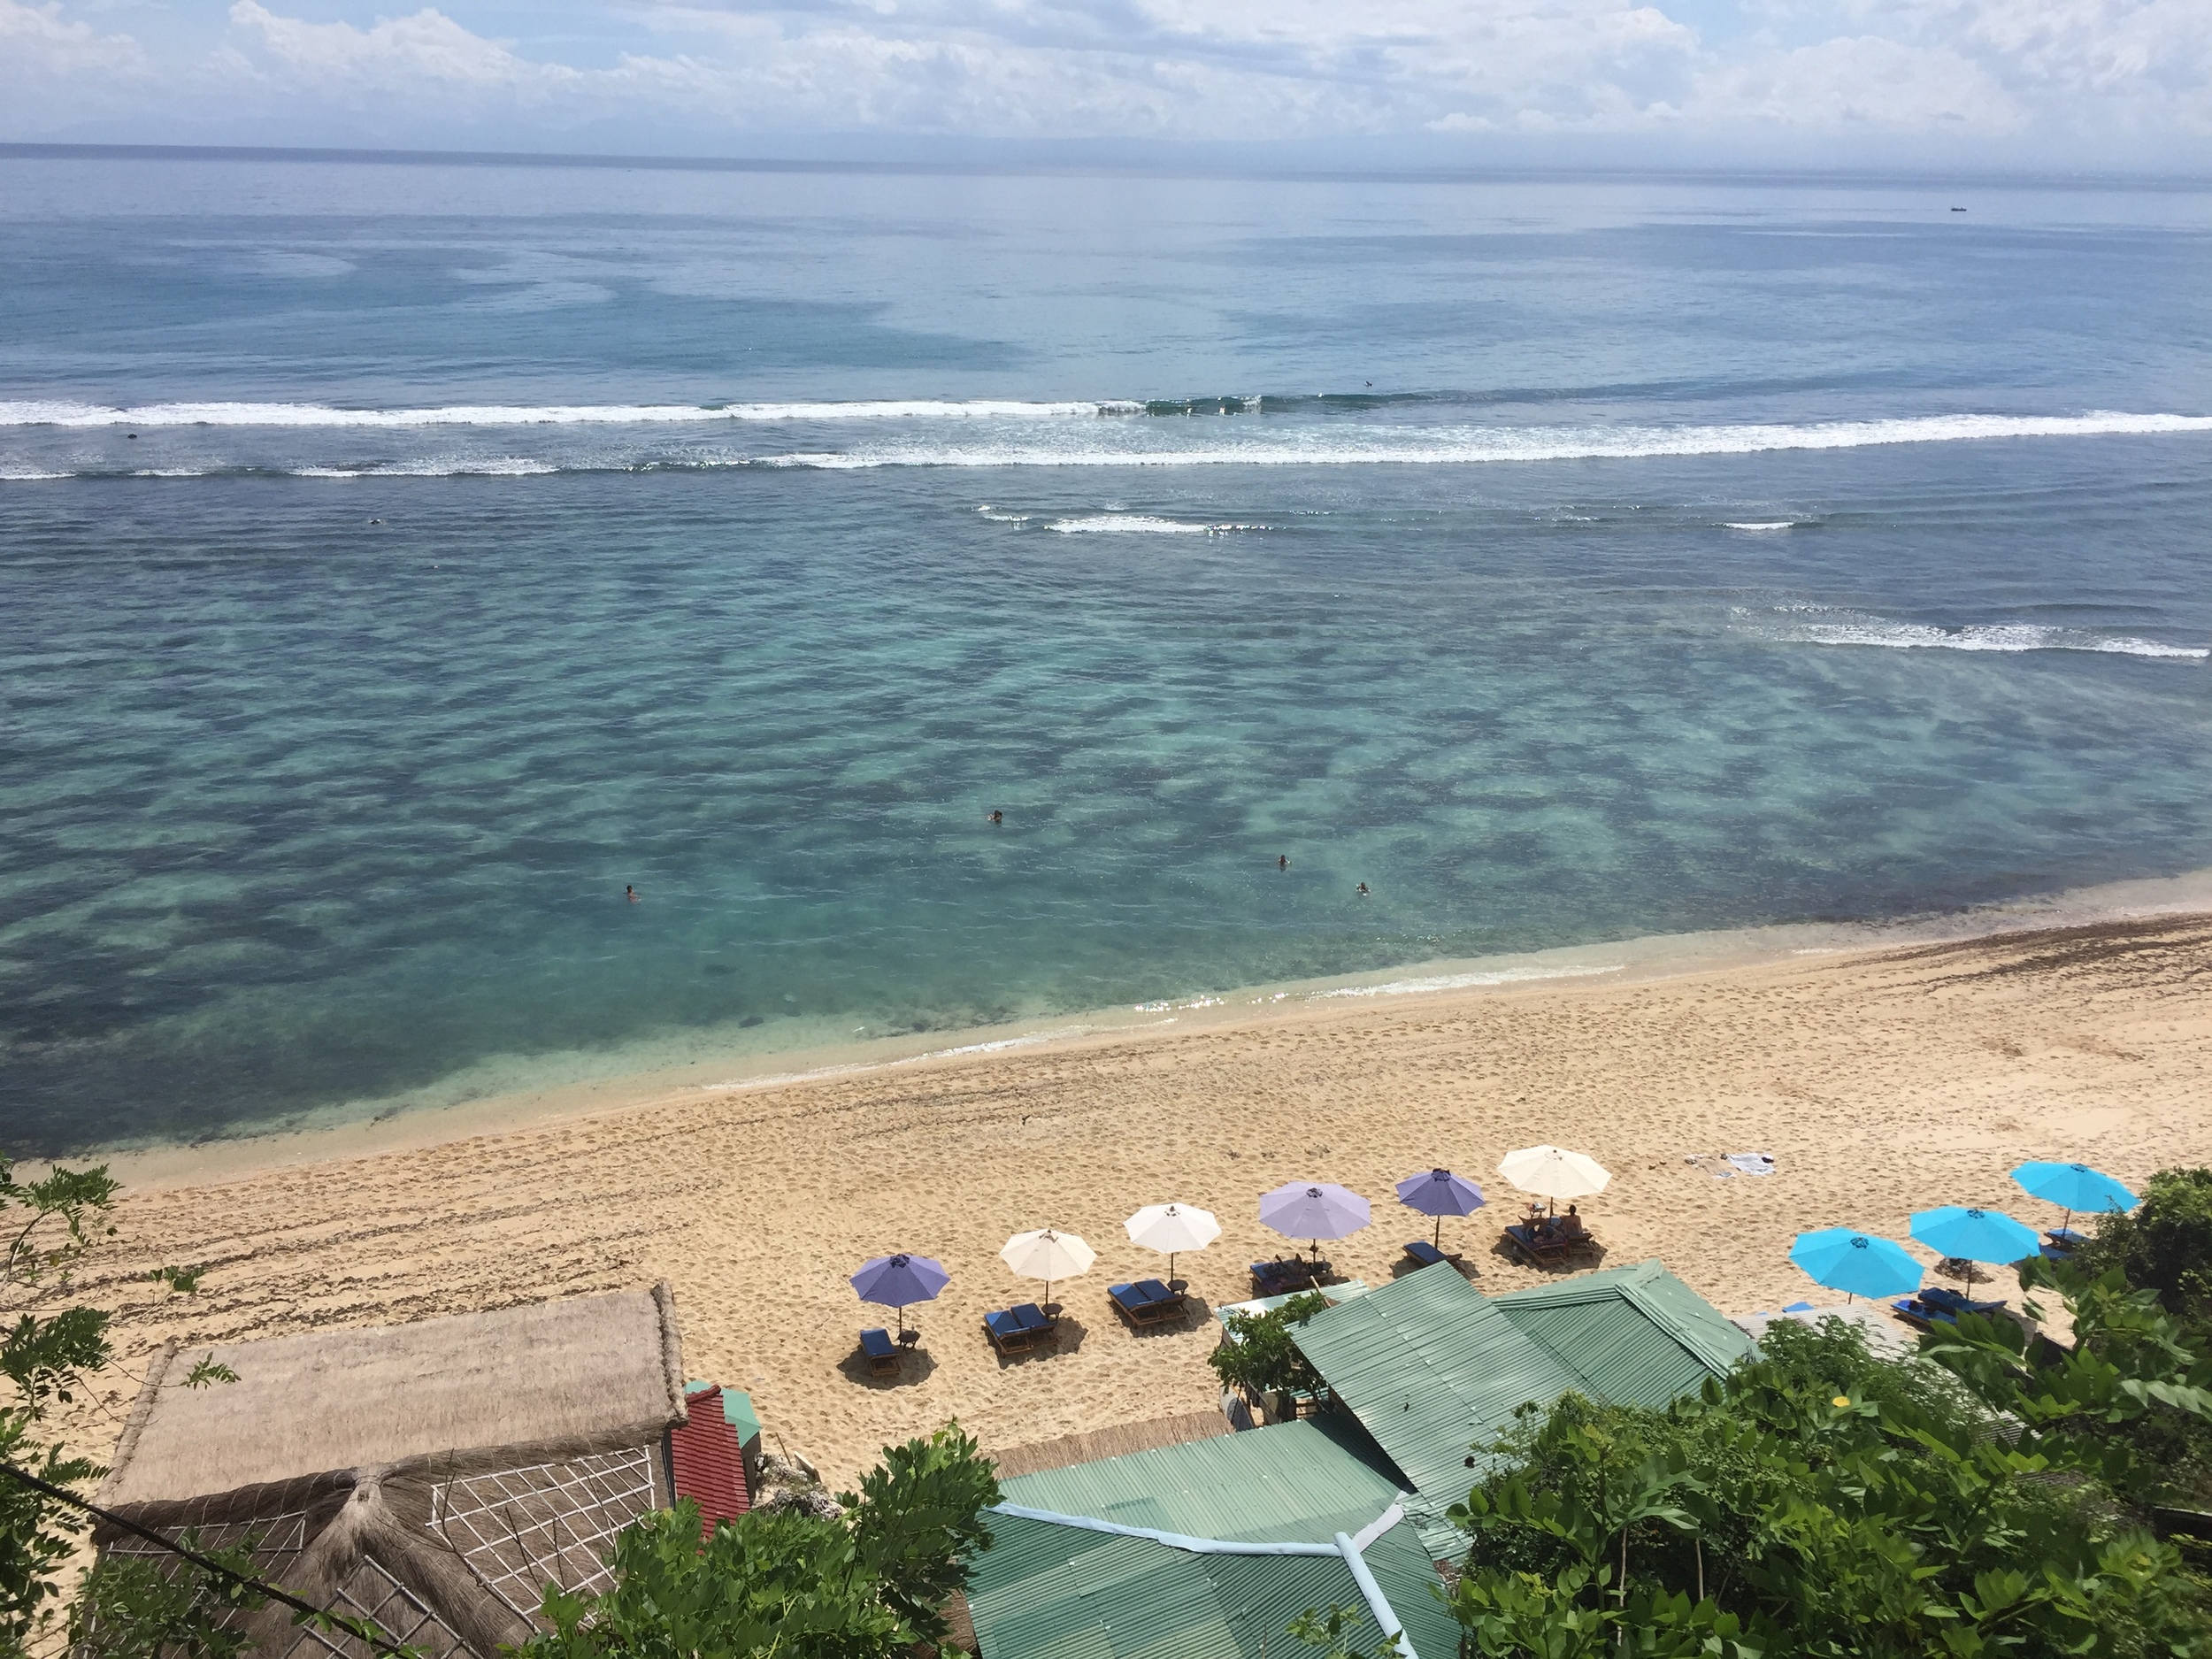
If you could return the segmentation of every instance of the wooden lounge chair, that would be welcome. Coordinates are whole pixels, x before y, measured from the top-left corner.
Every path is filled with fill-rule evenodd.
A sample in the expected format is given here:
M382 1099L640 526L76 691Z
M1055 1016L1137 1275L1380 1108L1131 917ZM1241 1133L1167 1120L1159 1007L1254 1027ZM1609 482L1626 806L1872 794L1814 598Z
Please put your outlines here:
M2046 1259L2053 1261L2068 1260L2078 1248L2089 1241L2088 1236L2072 1229L2062 1227L2047 1231L2045 1236L2047 1241L2039 1247L2040 1255Z
M1287 1294L1315 1288L1326 1280L1333 1270L1326 1261L1309 1262L1301 1256L1249 1264L1256 1295L1262 1297Z
M1519 1253L1536 1264L1563 1258L1579 1250L1594 1247L1596 1240L1586 1231L1570 1235L1555 1229L1540 1233L1532 1225L1514 1225L1504 1228L1505 1238Z
M1457 1268L1463 1259L1459 1254L1440 1251L1429 1241L1416 1240L1406 1243L1403 1248L1405 1256L1421 1268L1448 1263Z
M1043 1333L1025 1326L1015 1309L987 1313L983 1319L984 1330L994 1348L1002 1356L1026 1351L1035 1347Z
M1919 1329L1929 1330L1937 1325L1955 1324L1960 1313L1990 1315L2001 1311L2006 1304L2002 1300L1976 1301L1943 1286L1925 1288L1915 1296L1892 1304L1893 1310L1900 1318Z
M1109 1296L1117 1310L1133 1325L1156 1325L1182 1317L1187 1310L1187 1299L1157 1279L1149 1279L1110 1286Z
M896 1375L901 1368L902 1353L887 1331L878 1328L860 1332L860 1350L867 1357L871 1375Z

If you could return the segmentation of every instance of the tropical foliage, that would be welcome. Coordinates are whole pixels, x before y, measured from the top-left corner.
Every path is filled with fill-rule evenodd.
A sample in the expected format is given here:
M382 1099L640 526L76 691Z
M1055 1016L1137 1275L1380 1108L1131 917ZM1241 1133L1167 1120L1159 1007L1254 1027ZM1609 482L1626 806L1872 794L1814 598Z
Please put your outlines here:
M888 1450L856 1494L841 1494L844 1515L830 1517L795 1510L756 1511L718 1525L702 1547L698 1510L688 1500L641 1520L618 1537L613 1559L615 1583L603 1593L578 1596L548 1587L542 1611L553 1628L518 1650L524 1659L682 1659L789 1654L796 1659L886 1659L923 1642L941 1643L947 1633L941 1609L965 1582L964 1559L991 1542L982 1509L999 1500L996 1476L973 1440L953 1425Z
M1455 1518L1475 1541L1450 1597L1472 1652L1486 1655L2212 1655L2212 1587L2147 1525L2147 1504L2168 1490L2159 1448L2202 1428L2212 1414L2206 1363L2154 1293L2131 1290L2120 1275L2028 1271L2058 1292L2073 1317L2074 1347L2032 1340L2011 1319L1965 1318L1902 1362L1872 1355L1860 1328L1842 1321L1770 1326L1761 1358L1663 1411L1607 1407L1571 1394L1547 1411L1527 1410Z
M1330 1305L1321 1293L1310 1291L1291 1296L1275 1309L1258 1314L1230 1313L1225 1321L1227 1340L1215 1347L1208 1360L1225 1387L1236 1388L1255 1396L1276 1391L1311 1394L1321 1388L1321 1379L1296 1345L1294 1329Z

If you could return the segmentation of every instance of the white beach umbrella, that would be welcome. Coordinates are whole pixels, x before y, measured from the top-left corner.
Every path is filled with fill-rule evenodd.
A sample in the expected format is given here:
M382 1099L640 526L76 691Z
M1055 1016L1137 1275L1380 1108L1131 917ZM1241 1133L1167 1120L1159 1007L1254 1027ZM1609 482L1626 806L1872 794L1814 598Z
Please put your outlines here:
M1183 1250L1200 1251L1220 1236L1221 1227L1212 1213L1195 1207L1171 1202L1145 1206L1126 1219L1125 1225L1132 1243L1171 1256L1170 1278L1174 1279L1175 1256Z
M1094 1252L1079 1236L1058 1233L1050 1227L1014 1234L999 1252L1003 1262L1018 1275L1046 1281L1046 1302L1049 1302L1051 1283L1056 1279L1079 1276L1087 1271L1094 1262Z
M1548 1145L1540 1145L1509 1152L1498 1165L1500 1175L1521 1191L1552 1200L1572 1199L1601 1192L1609 1182L1609 1173L1587 1156Z

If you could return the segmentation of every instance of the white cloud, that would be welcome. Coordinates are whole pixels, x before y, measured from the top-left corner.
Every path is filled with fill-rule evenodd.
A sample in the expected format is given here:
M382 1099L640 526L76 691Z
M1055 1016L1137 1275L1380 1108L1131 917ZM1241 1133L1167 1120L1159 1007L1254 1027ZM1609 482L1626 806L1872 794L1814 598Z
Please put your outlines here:
M477 36L433 7L400 19L380 19L365 29L343 21L321 25L273 12L254 0L238 0L230 7L229 20L260 49L258 65L296 85L326 90L334 86L392 92L503 89L538 98L582 81L579 71L561 65L529 61L516 55L507 44Z
M58 111L106 104L187 123L242 119L321 140L349 120L381 142L543 141L584 128L718 148L754 134L873 131L1012 138L1281 139L1669 135L1759 154L1774 136L2023 146L2061 156L2090 142L2150 165L2170 160L2171 142L2212 136L2212 0L1744 0L1742 31L1709 39L1663 4L1583 0L554 0L524 14L534 35L504 40L469 27L469 0L397 15L324 22L276 10L285 0L236 0L196 50L150 51L128 36L98 30L66 1L0 0L0 83L22 89L0 117L0 136L31 136Z

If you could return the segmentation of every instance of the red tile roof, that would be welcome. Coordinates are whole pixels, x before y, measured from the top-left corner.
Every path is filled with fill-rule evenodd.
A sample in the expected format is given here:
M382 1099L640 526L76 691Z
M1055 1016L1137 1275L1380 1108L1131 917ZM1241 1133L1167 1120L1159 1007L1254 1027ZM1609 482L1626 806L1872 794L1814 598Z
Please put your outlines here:
M692 1498L701 1511L703 1540L710 1535L716 1521L734 1518L748 1510L749 1500L742 1449L735 1430L726 1419L719 1387L687 1394L687 1422L669 1431L675 1493L678 1498Z

